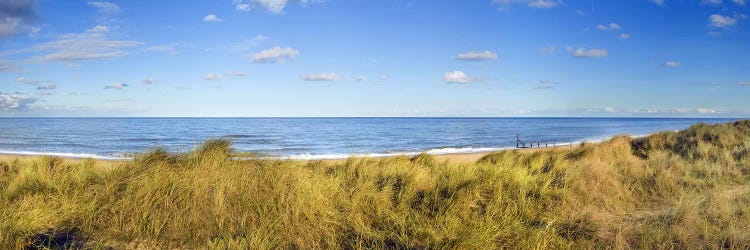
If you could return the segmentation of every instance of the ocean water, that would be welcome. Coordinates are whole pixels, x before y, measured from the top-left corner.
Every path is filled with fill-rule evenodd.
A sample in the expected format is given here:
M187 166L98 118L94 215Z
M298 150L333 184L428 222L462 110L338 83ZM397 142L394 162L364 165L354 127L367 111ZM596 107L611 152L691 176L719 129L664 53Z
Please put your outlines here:
M63 156L108 159L118 159L156 147L162 147L175 152L186 152L208 138L230 138L236 150L244 152L254 152L276 157L299 159L332 159L353 156L386 156L424 152L435 154L481 152L516 147L516 134L520 134L521 140L562 145L584 141L597 141L621 134L640 136L664 130L681 130L697 122L711 123L730 122L738 119L627 118L0 118L0 153L34 155L42 154Z

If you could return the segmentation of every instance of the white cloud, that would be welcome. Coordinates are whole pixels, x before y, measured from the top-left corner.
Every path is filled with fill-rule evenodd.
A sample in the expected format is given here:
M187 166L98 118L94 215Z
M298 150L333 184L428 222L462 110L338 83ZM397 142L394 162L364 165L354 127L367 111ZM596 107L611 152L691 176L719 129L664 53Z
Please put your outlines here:
M104 33L109 32L110 29L106 26L102 25L98 25L88 30L87 31L87 32L94 33Z
M338 74L334 73L310 73L303 76L302 77L303 80L308 81L336 81L341 79L341 78Z
M127 84L116 82L112 83L108 85L105 85L104 89L112 89L121 90L129 85Z
M20 83L32 85L36 85L40 83L40 81L38 80L34 80L23 77L17 77L15 80L15 82Z
M0 111L9 112L23 111L29 108L33 107L34 104L38 99L31 97L25 96L19 93L6 93L0 92Z
M276 45L275 47L261 51L255 54L250 57L253 63L281 63L288 59L294 58L298 56L300 52L295 49L287 47L283 48Z
M226 72L222 74L213 72L211 72L205 75L202 79L208 81L213 81L222 80L228 77L243 77L247 76L247 73L239 71L229 71L231 72Z
M611 23L607 25L603 24L600 24L595 27L599 30L618 30L622 27L619 24L615 23Z
M553 0L532 0L528 2L528 6L530 7L539 8L551 8L556 7L560 5L560 2Z
M287 4L287 0L252 0L250 1L254 3L261 6L262 7L273 13L283 13L284 8Z
M101 13L110 14L117 13L121 11L121 8L116 4L110 2L100 1L89 1L88 4L97 8L97 10Z
M666 67L677 67L681 66L681 63L676 61L668 61L663 64Z
M705 114L717 113L718 112L714 109L708 108L697 108L696 110L698 113Z
M722 4L723 1L721 0L702 0L701 2L702 4L717 5Z
M367 79L368 78L364 76L360 76L355 79L357 81L366 81Z
M33 36L34 27L30 26L39 19L35 8L36 4L36 0L0 0L0 38L8 38L20 34L30 32Z
M473 79L464 73L464 72L456 70L454 71L450 71L445 73L444 76L444 81L448 83L470 83Z
M744 6L745 4L746 6L746 0L733 0L734 3L740 5Z
M598 113L603 112L610 113L633 114L647 114L651 115L662 114L712 114L723 113L722 111L711 108L700 107L698 108L626 108L606 107L604 108L596 108L588 109L587 112L593 112Z
M137 46L143 44L142 42L121 40L112 40L108 39L105 33L94 33L89 32L77 34L66 34L61 36L56 40L35 46L34 49L38 51L53 51L38 58L44 61L55 61L72 62L88 60L101 59L123 56L127 54L123 49Z
M36 90L53 90L57 88L57 85L55 84L51 84L44 86L40 86L36 87Z
M576 12L578 15L582 16L586 15L586 12L582 11L584 10L577 9Z
M453 58L457 60L474 61L496 60L498 57L496 53L491 51L486 50L484 51L471 51L464 53L458 55Z
M650 0L650 2L652 2L658 5L663 5L665 4L665 0Z
M239 3L236 4L236 10L241 11L250 11L252 8L253 7L249 4L247 4L239 2Z
M742 86L750 86L750 81L743 81L739 82L739 85Z
M219 80L222 79L222 76L219 74L212 72L209 73L203 77L203 80L211 81L215 80Z
M239 11L250 11L256 7L260 7L272 13L277 14L283 14L286 7L293 0L234 0L235 9ZM305 5L309 3L316 3L323 2L323 0L297 0L300 4Z
M608 51L605 49L588 49L582 48L574 49L570 48L568 49L574 57L583 58L598 58L605 57L608 55Z
M144 84L153 84L158 83L158 81L150 77L145 79L141 82Z
M552 46L548 47L541 48L540 47L539 52L543 54L552 54L556 51L556 47Z
M737 23L737 20L734 18L717 14L714 14L709 17L710 25L714 27L723 28L727 28L733 26Z
M223 22L223 19L220 18L214 14L210 14L208 15L204 16L202 20L206 22Z
M496 4L498 4L504 7L513 4L525 4L529 7L536 8L543 8L541 9L552 8L557 7L561 5L561 1L557 0L493 0L492 2Z
M623 33L619 35L619 38L622 39L630 39L631 37L632 36L628 33Z

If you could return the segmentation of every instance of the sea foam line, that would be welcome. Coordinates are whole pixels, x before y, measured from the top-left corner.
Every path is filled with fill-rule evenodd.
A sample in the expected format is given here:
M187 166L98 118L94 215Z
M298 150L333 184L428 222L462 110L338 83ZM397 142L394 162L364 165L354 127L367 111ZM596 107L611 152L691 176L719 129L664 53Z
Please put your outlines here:
M75 153L53 152L45 152L23 151L14 151L0 150L0 154L12 155L33 156L55 156L67 158L71 158L82 159L87 158L105 160L127 160L132 158L127 157L111 156L106 156L94 154L86 153Z
M481 148L467 147L460 148L452 147L447 147L443 148L440 148L418 151L395 152L385 153L365 153L343 154L314 154L306 153L289 156L267 157L273 159L309 160L332 160L352 158L378 158L398 156L414 156L423 153L431 155L462 154L492 152L517 149L516 147L479 147ZM547 148L552 147L563 147L575 145L583 143L600 143L611 139L618 135L609 136L599 137L595 139L587 139L571 142L559 142L547 143ZM642 138L652 135L650 134L641 134L637 135L627 135L633 138Z
M512 149L515 147L483 147L479 148L469 147L458 148L452 147L447 147L445 148L439 148L420 151L391 152L387 153L365 153L343 154L312 154L308 153L282 157L273 157L276 158L280 158L296 160L327 160L352 158L379 158L397 156L414 156L423 153L431 155L462 154L474 153L491 152Z

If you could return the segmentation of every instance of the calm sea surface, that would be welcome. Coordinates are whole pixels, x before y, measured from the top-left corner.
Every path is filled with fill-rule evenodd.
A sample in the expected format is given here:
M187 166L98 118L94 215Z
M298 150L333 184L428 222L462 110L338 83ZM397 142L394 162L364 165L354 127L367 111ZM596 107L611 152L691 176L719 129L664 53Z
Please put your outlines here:
M713 123L734 121L738 119L594 118L0 118L0 153L36 155L40 154L111 159L161 146L171 151L187 151L206 139L215 138L227 138L233 140L235 150L301 159L321 159L342 158L353 155L393 155L426 152L434 154L479 152L515 147L516 134L520 134L521 139L560 144L602 140L618 134L644 135L663 130L680 130L698 122Z

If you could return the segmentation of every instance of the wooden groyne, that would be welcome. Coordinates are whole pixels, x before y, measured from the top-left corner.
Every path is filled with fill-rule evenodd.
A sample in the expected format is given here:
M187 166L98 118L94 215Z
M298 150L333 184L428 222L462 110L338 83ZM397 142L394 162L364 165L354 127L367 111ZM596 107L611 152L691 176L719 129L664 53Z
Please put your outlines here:
M520 134L517 134L516 148L546 148L550 146L551 145L556 148L556 143L551 143L553 144L548 143L544 143L544 146L541 145L543 144L539 141L531 141L525 142L520 140Z

